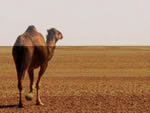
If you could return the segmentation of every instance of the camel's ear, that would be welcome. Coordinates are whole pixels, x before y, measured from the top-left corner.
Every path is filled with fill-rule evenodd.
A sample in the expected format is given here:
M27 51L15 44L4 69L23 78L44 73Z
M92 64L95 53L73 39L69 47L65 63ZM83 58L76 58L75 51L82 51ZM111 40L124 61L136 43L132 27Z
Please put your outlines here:
M49 32L48 28L47 31L48 32Z

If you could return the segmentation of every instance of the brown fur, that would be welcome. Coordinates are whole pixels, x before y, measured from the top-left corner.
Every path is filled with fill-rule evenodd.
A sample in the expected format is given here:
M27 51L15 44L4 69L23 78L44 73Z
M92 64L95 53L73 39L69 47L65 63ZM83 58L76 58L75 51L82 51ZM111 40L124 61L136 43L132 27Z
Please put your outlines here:
M12 53L14 60L16 68L18 80L18 86L20 98L19 99L19 107L21 107L23 106L22 99L23 79L24 80L25 73L27 70L29 75L30 81L30 90L29 94L32 94L32 92L34 88L34 69L40 67L40 69L38 79L36 84L37 92L37 100L36 104L38 105L42 105L42 103L40 99L39 92L40 84L40 80L46 69L48 64L48 62L52 57L55 49L55 45L57 41L57 40L62 39L62 33L57 30L53 28L49 30L48 29L47 42L45 42L44 38L36 29L33 25L31 26L29 26L25 32L26 33L24 33L18 37L15 43L13 48Z

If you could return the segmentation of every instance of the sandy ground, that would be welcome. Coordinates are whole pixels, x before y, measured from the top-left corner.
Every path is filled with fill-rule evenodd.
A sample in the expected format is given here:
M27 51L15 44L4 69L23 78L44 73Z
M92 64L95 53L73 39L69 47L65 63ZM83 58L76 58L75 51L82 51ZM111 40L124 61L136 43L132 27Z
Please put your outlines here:
M36 93L36 89L34 92L34 99L31 101L26 101L24 97L24 108L17 108L18 100L17 78L14 65L11 54L11 47L0 47L0 97L0 113L150 113L150 51L150 47L59 47L56 49L55 56L49 64L48 68L42 79L41 94L41 98L45 106L35 106ZM24 82L24 95L26 95L29 90L29 81L27 73ZM35 73L35 78L37 78L37 69Z

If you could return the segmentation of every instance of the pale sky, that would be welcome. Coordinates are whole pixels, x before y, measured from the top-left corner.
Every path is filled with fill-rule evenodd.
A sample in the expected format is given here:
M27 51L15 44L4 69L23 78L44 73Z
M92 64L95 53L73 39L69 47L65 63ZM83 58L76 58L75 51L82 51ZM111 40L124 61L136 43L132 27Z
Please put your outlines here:
M35 25L38 31L42 33L45 38L47 33L46 30L50 28L54 27L63 33L64 39L59 41L57 45L150 45L150 0L0 0L0 40L1 38L0 45L2 46L4 45L11 46L13 45L18 35L22 34L26 30L29 25Z

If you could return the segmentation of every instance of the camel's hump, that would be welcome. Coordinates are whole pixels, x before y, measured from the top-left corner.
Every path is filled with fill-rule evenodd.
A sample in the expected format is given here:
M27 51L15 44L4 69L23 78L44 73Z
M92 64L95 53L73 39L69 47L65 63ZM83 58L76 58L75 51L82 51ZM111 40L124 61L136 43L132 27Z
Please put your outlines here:
M34 25L30 25L27 29L26 32L30 33L34 33L37 32L36 27Z

